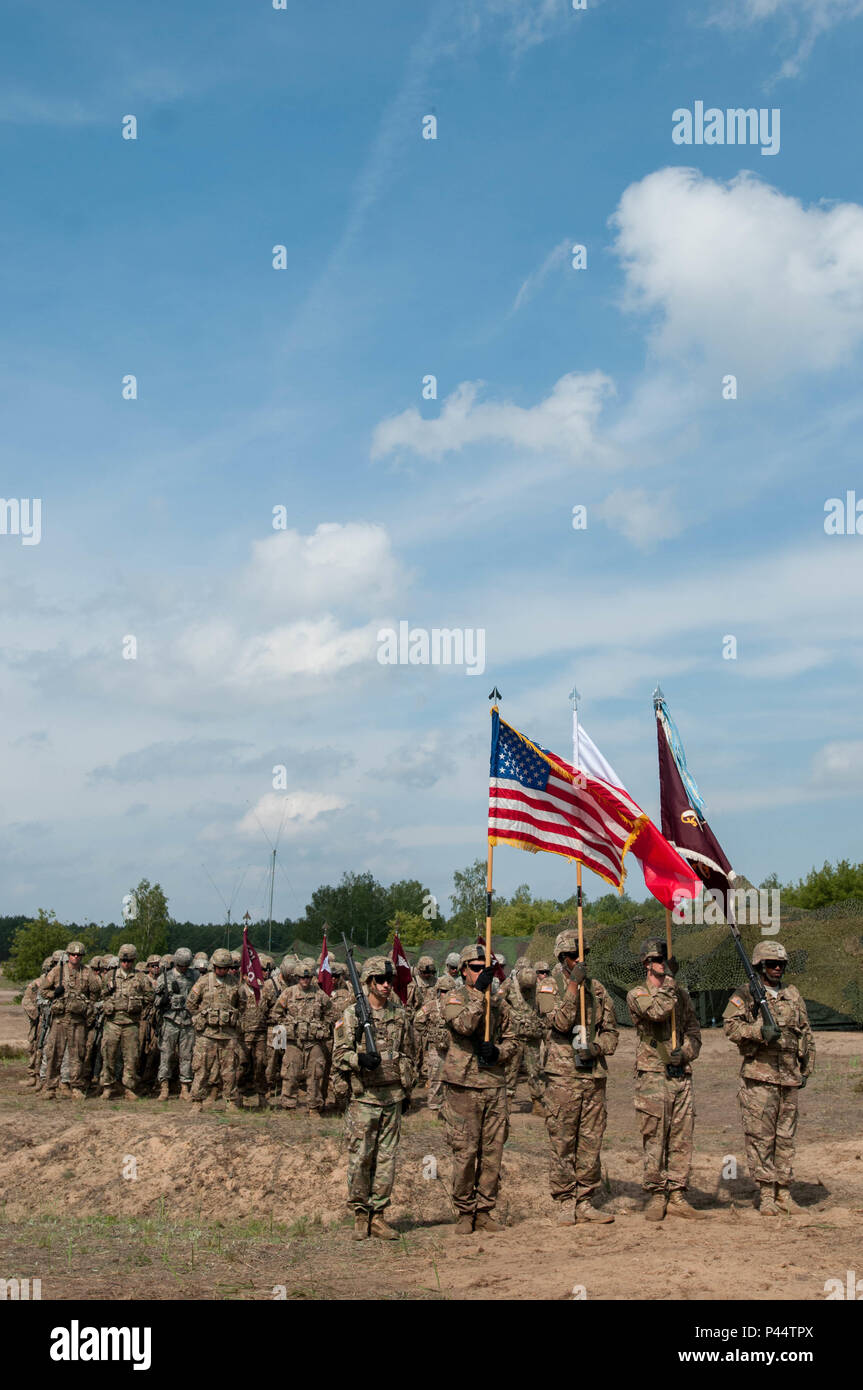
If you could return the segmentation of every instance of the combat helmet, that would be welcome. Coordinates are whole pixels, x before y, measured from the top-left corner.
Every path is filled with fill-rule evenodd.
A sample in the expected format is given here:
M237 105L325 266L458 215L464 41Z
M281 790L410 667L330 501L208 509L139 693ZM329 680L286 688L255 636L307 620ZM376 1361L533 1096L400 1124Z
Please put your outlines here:
M159 963L161 968L166 970L171 968L175 962L175 955L171 953L166 953L159 958Z
M460 953L458 960L459 969L468 963L482 959L485 963L485 948L479 945L473 944L464 947Z
M43 975L49 971L54 963L53 956L48 956L42 962L41 973Z
M71 941L66 948L66 954L69 955L76 954L83 957L85 950L84 944L78 941Z
M537 976L534 968L528 962L524 967L517 972L517 978L520 989L530 989L534 988L537 982Z
M431 956L425 955L420 957L417 963L417 969L420 974L427 973L435 973L436 969L434 961Z
M562 954L579 954L579 938L577 928L566 928L557 935L554 946L555 957L559 960ZM590 948L585 941L584 952L585 958Z
M162 965L162 957L157 953L152 953L147 957L146 964L148 966L155 964L156 965Z
M231 953L225 948L217 948L213 953L211 960L213 967L223 967L230 968L232 964L232 960Z
M666 960L666 945L660 938L655 937L648 938L641 942L639 949L639 959L643 965L649 959L658 959L662 961Z
M362 983L367 983L370 977L384 974L390 983L394 976L392 961L382 956L372 956L363 963L360 978Z
M117 954L114 954L103 957L104 966L106 970L111 969L117 969L119 966L119 958Z
M91 958L88 964L89 968L93 970L101 970L103 967L103 956L96 955Z
M120 946L118 953L117 952L119 961L128 960L133 961L137 961L137 949L134 944L127 943Z
M767 941L761 940L756 945L753 951L751 959L752 964L755 968L768 961L778 961L788 964L789 960L788 954L784 946L776 941Z
M180 965L184 964L188 966L192 960L192 955L191 950L187 947L179 947L174 954L173 961L174 965Z
M445 967L447 968L451 966L458 968L460 961L459 953L453 951L446 956L445 963Z

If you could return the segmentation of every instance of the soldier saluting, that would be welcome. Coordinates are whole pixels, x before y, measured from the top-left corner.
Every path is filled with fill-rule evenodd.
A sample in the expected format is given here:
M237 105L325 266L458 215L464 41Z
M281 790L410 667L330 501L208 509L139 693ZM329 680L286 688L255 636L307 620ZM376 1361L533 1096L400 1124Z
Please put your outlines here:
M656 938L642 942L639 954L646 973L644 982L627 993L627 1003L637 1035L635 1108L640 1118L644 1157L643 1186L649 1197L645 1213L646 1220L661 1221L668 1211L691 1220L699 1216L685 1199L692 1161L694 1117L692 1097L691 1064L701 1051L701 1033L689 993L673 979L678 965L674 958L666 959L666 945Z
M767 1217L797 1211L790 1198L790 1186L798 1112L798 1094L814 1070L815 1046L804 1000L794 985L782 986L782 976L788 964L788 954L782 943L762 941L755 947L751 963L761 976L774 1026L763 1020L748 985L733 993L723 1014L725 1034L739 1047L742 1057L738 1095L750 1175L760 1188L759 1212Z

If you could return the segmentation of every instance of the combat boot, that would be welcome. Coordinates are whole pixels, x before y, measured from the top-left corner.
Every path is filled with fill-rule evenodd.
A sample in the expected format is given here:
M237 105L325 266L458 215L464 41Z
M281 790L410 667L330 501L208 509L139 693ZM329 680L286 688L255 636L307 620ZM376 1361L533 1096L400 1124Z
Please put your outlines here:
M49 1088L46 1092L46 1098L47 1100L56 1102L58 1098L56 1088Z
M381 1213L377 1212L372 1214L369 1226L369 1235L385 1240L395 1240L399 1239L399 1233L386 1221Z
M780 1184L776 1184L775 1205L781 1213L792 1215L801 1213L802 1209L792 1200L789 1186Z
M614 1218L611 1214L593 1207L588 1197L576 1201L575 1218L578 1222L584 1221L607 1224L614 1222Z
M35 1092L37 1093L41 1092L44 1088L44 1081L41 1079L37 1079L35 1083L34 1088Z
M159 1101L164 1101L170 1099L170 1086L168 1081L163 1081L160 1086L158 1097Z
M645 1209L645 1220L657 1222L664 1219L666 1210L666 1193L653 1191Z
M481 1210L476 1213L475 1217L474 1230L492 1234L498 1233L504 1229L503 1225L495 1216L492 1210Z
M760 1183L760 1199L758 1209L760 1214L764 1216L777 1216L779 1211L774 1198L774 1183Z
M703 1214L695 1210L686 1199L683 1190L675 1188L668 1196L668 1213L687 1219L702 1219Z
M72 1098L72 1090L68 1082L61 1082L59 1089L59 1095L63 1098Z
M75 1100L84 1100L86 1097L86 1092L78 1087L72 1087L72 1095Z
M18 1083L19 1088L31 1088L37 1086L37 1079L32 1076Z
M560 1225L572 1225L576 1224L576 1203L571 1199L563 1199L557 1205L556 1223Z
M367 1239L369 1236L369 1213L363 1210L358 1210L355 1212L354 1227L352 1234L352 1239L356 1241Z
M243 1107L233 1099L229 1099L226 1103L226 1111L240 1111Z
M112 1086L106 1086L102 1088L101 1095L101 1099L107 1101L112 1099Z
M128 1101L137 1101L139 1098L136 1092L128 1087L124 1087L123 1098Z
M181 1083L180 1098L185 1101L189 1101L191 1098L190 1092L192 1091L189 1083Z
M534 1099L532 1103L531 1110L532 1114L540 1117L544 1117L545 1113L544 1107L541 1101Z
M472 1213L461 1213L459 1216L454 1228L455 1235L468 1235L473 1233L474 1225L474 1217Z

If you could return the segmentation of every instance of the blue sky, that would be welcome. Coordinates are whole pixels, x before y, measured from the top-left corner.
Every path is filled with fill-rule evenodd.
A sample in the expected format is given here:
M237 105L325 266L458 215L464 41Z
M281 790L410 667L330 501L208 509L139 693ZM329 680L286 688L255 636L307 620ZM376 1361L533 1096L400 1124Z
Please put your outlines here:
M268 833L282 826L275 914L299 916L313 887L350 869L421 879L446 903L453 869L484 855L489 689L501 687L504 718L563 755L569 748L569 688L577 681L585 726L645 809L658 814L652 688L661 681L717 834L740 873L794 877L825 858L858 857L863 745L859 715L862 537L825 535L824 502L863 486L859 459L863 257L860 84L863 6L855 0L706 0L702 4L485 0L272 7L270 1L46 8L11 0L0 64L2 496L43 500L40 544L0 534L0 676L6 793L0 838L4 912L53 907L61 917L116 919L124 892L144 874L163 883L176 916L218 919L222 908L201 866L205 863L227 898L247 868L238 911L263 912ZM396 623L485 629L486 672L379 665L376 632ZM780 109L781 147L673 144L672 112L693 105ZM501 848L495 882L563 897L573 889L574 866ZM125 374L137 376L138 399L121 398ZM422 378L437 376L438 399L422 399ZM274 765L286 765L287 790L273 792ZM125 115L137 117L138 139L121 139ZM574 244L587 246L587 268L571 268ZM587 507L587 529L572 529L574 505ZM722 399L725 375L737 376L737 399ZM273 246L285 245L287 269L273 270ZM137 659L123 659L124 636L137 638ZM633 860L629 888L644 892ZM421 138L431 113L438 139Z

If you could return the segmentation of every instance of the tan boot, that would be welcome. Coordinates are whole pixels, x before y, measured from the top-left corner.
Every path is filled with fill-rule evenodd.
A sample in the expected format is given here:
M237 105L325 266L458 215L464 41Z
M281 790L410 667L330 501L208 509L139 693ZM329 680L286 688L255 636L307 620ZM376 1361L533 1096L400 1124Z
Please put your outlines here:
M695 1210L686 1199L683 1191L675 1188L669 1195L667 1209L668 1213L687 1219L703 1219L703 1214Z
M72 1090L68 1082L61 1082L59 1089L59 1095L63 1098L72 1098Z
M190 1093L191 1091L191 1087L189 1083L182 1083L181 1085L180 1096L181 1100L189 1101L191 1097Z
M776 1184L775 1189L775 1205L781 1213L792 1215L801 1213L802 1209L792 1200L790 1192L790 1187L780 1184Z
M242 1106L232 1099L231 1099L226 1102L226 1110L229 1111L237 1112L241 1110Z
M459 1216L454 1228L455 1235L469 1235L473 1233L474 1225L474 1217L472 1213L461 1213Z
M576 1224L576 1203L571 1199L564 1199L557 1203L556 1223L565 1226Z
M158 1097L159 1101L164 1101L170 1099L170 1086L168 1081L163 1081L160 1086Z
M46 1099L50 1101L56 1102L58 1098L56 1089L52 1088L46 1090Z
M380 1239L387 1240L395 1240L399 1239L399 1232L394 1229L384 1218L380 1212L372 1214L369 1226L369 1234Z
M139 1098L136 1092L129 1087L125 1087L123 1093L124 1099L128 1101L137 1101Z
M369 1236L369 1213L362 1210L356 1210L354 1220L354 1226L352 1234L352 1239L356 1241L367 1239Z
M613 1215L593 1207L588 1198L582 1198L576 1202L575 1218L579 1222L583 1221L606 1224L612 1223L614 1219Z
M37 1084L37 1079L32 1076L18 1083L19 1088L34 1088Z
M760 1197L758 1209L761 1215L775 1217L779 1214L779 1210L776 1204L774 1196L774 1183L760 1183Z
M504 1229L503 1225L495 1216L491 1210L479 1210L475 1216L474 1229L489 1234L493 1234L498 1233Z
M543 1117L545 1116L545 1110L541 1101L533 1100L531 1108L531 1113L536 1116Z
M72 1087L72 1095L75 1100L84 1100L86 1097L86 1092L78 1087Z
M657 1222L664 1219L666 1210L666 1196L664 1192L652 1192L645 1210L645 1220Z

